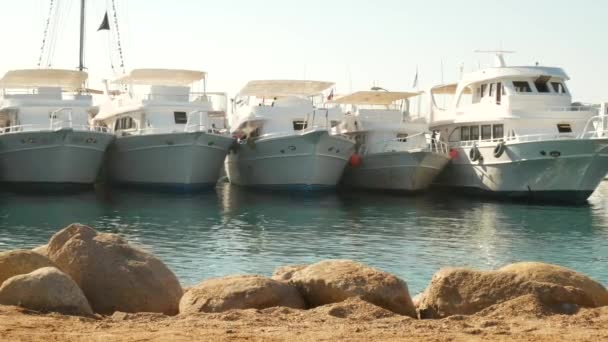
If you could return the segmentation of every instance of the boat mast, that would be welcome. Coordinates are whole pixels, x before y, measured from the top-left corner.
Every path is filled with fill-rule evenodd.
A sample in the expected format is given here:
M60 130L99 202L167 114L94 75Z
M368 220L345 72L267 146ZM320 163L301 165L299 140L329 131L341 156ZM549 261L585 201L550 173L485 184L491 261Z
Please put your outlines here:
M85 7L85 0L81 0L80 22L80 37L79 58L79 71L83 71L84 69L84 35Z

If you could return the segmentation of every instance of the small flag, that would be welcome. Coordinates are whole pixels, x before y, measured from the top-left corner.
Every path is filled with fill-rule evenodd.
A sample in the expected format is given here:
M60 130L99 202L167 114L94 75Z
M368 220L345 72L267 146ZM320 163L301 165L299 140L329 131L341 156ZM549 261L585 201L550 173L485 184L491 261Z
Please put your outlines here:
M416 69L416 72L412 87L412 88L416 89L418 86L418 66Z
M330 101L333 99L334 95L334 90L333 87L330 93L327 97L327 100Z
M104 16L103 20L97 31L106 30L110 30L109 19L108 20L108 15L107 10Z

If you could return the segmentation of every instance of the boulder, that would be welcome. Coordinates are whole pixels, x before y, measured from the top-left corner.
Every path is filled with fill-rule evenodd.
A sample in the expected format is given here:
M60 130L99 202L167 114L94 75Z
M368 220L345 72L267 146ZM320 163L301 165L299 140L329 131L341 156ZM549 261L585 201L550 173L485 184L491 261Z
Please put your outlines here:
M103 314L111 314L116 311L132 313L139 312L154 312L173 315L178 313L179 301L182 295L182 289L175 275L164 263L149 253L130 245L118 235L99 233L90 227L78 224L72 224L55 234L48 243L48 257L73 279L83 291L94 311Z
M293 272L289 281L297 287L310 307L315 307L343 301L352 297L359 297L368 302L401 315L416 317L416 312L408 291L407 285L404 281L393 275L350 260L326 260L306 267Z
M298 309L305 309L306 305L297 289L285 283L261 276L253 275L244 275L240 276L231 276L206 280L191 288L183 296L180 302L180 314L185 314L201 312L221 312L233 309L261 309L280 306Z
M440 318L455 315L468 315L473 314L493 305L505 302L524 295L535 295L540 301L550 305L574 305L586 307L594 306L593 299L582 290L575 287L527 280L514 273L495 271L478 271L462 268L447 268L441 270L434 275L430 284L421 297L418 309L421 318Z
M43 267L50 267L57 266L50 260L44 256L29 250L14 250L12 251L4 252L0 253L0 285L6 280L16 275L26 274Z
M277 267L273 273L271 278L278 281L289 281L295 272L296 272L303 269L309 265L289 265L285 266Z
M17 275L6 280L0 288L0 304L5 305L15 305L38 311L47 312L57 312L65 314L80 315L92 315L93 313L85 296L75 282L67 275L54 267L44 267L27 274Z
M505 266L497 271L517 274L517 277L525 280L556 284L564 286L571 286L580 289L593 298L594 306L598 307L608 305L608 291L603 285L581 273L575 271L561 266L554 265L537 262L520 262Z
M48 254L48 250L47 252L48 245L46 244L44 245L43 245L33 248L32 251L36 253L40 254L44 256L47 256Z

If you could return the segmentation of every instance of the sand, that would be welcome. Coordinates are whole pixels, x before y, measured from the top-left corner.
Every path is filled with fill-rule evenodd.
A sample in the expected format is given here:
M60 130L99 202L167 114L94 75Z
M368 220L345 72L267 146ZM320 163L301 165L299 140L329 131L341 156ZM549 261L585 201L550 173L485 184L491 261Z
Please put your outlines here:
M529 295L494 306L472 316L457 316L436 320L419 320L397 315L358 299L354 299L309 310L299 310L284 308L273 308L261 310L237 310L213 314L195 314L171 317L160 314L142 313L135 314L117 313L111 316L100 316L87 318L50 313L44 314L10 306L0 306L0 340L15 341L188 341L196 340L215 341L233 340L252 341L333 341L337 340L360 341L476 341L481 340L504 341L553 341L557 340L578 341L595 341L608 340L608 308L582 309L571 315L561 314L558 310L544 306Z

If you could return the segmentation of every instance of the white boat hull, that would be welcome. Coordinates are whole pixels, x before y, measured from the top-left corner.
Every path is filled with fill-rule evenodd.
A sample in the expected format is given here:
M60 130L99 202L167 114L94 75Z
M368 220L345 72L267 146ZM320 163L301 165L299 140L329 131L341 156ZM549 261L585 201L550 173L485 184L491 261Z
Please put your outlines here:
M465 188L508 197L525 197L570 202L578 202L586 200L593 192L605 176L608 169L608 139L573 139L507 144L504 154L499 158L493 157L494 146L479 147L483 161L472 162L469 157L470 148L457 148L458 155L437 178L437 184L441 186Z
M367 189L402 191L419 191L427 189L430 185L449 162L448 156L430 151L419 151L417 152L396 152L369 154L364 156L360 165L355 167L349 165L346 169L343 182L344 186L349 187Z
M330 135L326 130L281 137L259 139L253 143L243 143L239 145L237 150L229 154L226 163L227 174L231 183L243 186L314 189L318 188L333 187L339 182L348 161L354 150L354 143L343 137Z
M69 184L81 184L85 185L94 183L101 167L106 149L114 139L114 134L91 131L79 131L71 129L62 129L55 131L32 131L9 133L0 135L0 181L15 183L46 183Z
M173 187L188 190L215 186L226 155L233 141L232 137L200 132L137 135L118 137L108 154L108 176L112 182L125 184L158 187Z

